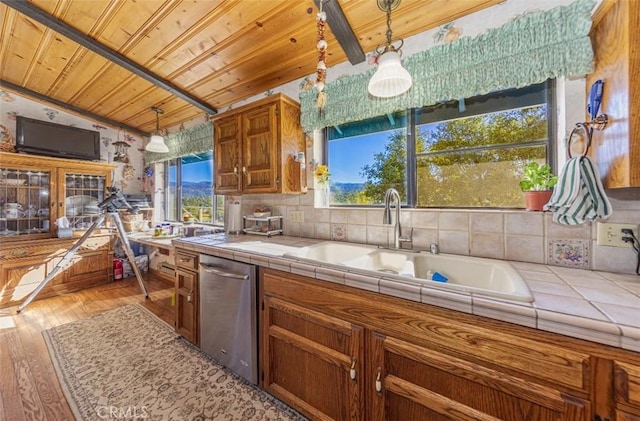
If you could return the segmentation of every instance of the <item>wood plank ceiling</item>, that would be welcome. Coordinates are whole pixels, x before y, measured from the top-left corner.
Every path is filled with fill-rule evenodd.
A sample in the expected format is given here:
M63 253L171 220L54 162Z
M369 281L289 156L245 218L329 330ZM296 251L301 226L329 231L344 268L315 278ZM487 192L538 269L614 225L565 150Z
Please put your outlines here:
M101 44L212 109L223 110L233 103L314 73L317 59L316 44L316 5L310 0L28 0L28 6L40 9L44 16L50 15L88 38ZM151 106L161 107L166 112L160 118L161 129L207 114L203 108L90 50L16 10L11 3L27 0L0 0L0 78L5 89L23 90L68 106L147 133L154 132L156 119ZM498 3L504 0L402 0L392 15L393 38L405 38ZM341 0L340 5L364 53L372 52L385 39L386 15L377 8L377 0ZM327 32L329 67L348 60L346 55L329 28Z

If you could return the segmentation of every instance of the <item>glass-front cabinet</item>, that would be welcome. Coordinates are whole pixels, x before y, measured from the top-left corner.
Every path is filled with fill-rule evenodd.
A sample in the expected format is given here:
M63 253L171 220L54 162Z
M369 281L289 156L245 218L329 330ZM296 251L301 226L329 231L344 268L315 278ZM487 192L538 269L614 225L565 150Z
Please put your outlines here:
M60 175L59 185L64 186L63 191L62 198L59 202L59 207L64 210L64 214L69 222L72 229L81 230L89 228L96 219L100 216L101 211L98 205L106 198L107 176L94 174L63 171ZM60 211L58 215L63 215Z
M112 174L115 164L99 163L0 152L0 241L6 241L56 237L57 219L65 216L73 230L86 230L100 215L101 211L98 205L106 198L107 188L111 186Z
M0 236L7 237L36 234L49 234L51 226L51 179L51 170L26 169L22 168L9 168L4 160L0 165Z

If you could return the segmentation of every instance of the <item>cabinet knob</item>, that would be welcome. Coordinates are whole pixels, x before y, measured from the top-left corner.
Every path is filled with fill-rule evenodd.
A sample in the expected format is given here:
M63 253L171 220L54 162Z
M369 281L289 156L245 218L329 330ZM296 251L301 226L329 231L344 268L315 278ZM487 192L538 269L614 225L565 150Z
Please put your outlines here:
M192 292L194 291L190 290L187 295L187 302L192 302L193 299L192 294Z
M245 166L243 166L242 169L243 174L246 176L247 176L247 171Z
M236 166L234 166L234 171L233 169L234 175L238 176L239 175L238 172L238 167Z
M354 382L356 379L356 371L355 367L356 363L356 358L354 357L352 357L352 364L350 370L350 377Z

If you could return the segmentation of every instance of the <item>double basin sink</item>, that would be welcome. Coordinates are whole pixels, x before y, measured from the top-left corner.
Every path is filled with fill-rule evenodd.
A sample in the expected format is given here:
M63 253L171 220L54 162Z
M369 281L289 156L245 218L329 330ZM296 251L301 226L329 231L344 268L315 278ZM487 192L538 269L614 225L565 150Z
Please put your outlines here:
M462 291L512 300L531 302L533 297L526 283L514 268L507 262L498 260L465 256L383 249L374 246L335 242L323 242L310 246L301 248L293 252L287 252L282 256L302 261L317 262L354 269L359 271L381 275L389 275L404 282L423 286Z
M407 283L427 287L458 291L517 301L532 302L533 297L526 283L514 268L507 262L499 260L446 254L432 254L428 252L417 252L380 248L375 246L331 241L327 241L304 247L293 247L258 241L259 242L231 243L223 244L219 246L280 256L303 262L330 265L340 269L374 275L388 277Z

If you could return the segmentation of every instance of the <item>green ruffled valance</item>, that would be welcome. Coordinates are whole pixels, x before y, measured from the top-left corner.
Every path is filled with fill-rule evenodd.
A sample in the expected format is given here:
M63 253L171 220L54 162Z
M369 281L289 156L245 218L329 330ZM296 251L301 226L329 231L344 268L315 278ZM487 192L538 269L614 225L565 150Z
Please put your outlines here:
M145 162L148 164L160 162L192 154L197 154L213 150L213 125L210 121L165 137L165 142L169 149L169 153L161 153L145 152Z
M404 59L402 64L413 77L413 85L407 93L393 98L381 99L370 96L367 89L368 83L376 68L361 74L344 77L326 85L327 102L322 116L318 111L316 104L316 91L312 89L300 95L302 112L301 123L305 131L343 124L350 121L358 121L405 109L432 105L439 102L485 94L496 90L521 87L542 82L549 78L587 74L593 70L593 52L589 35L592 20L591 12L596 0L579 0L569 5L558 7L545 11L524 14L498 28L490 29L475 38L466 37L449 44L439 45Z

